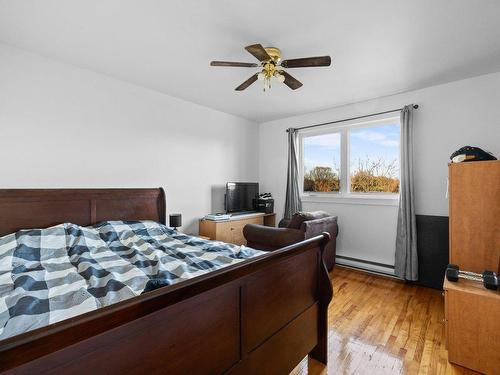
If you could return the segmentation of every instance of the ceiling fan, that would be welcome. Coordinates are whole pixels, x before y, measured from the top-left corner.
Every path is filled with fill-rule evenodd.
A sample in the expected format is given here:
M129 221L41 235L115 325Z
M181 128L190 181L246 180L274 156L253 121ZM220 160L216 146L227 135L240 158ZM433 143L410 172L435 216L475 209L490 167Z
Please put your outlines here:
M257 80L263 80L264 84L264 91L271 88L271 80L273 77L286 85L293 90L300 88L303 84L281 68L296 68L307 67L330 66L331 62L330 56L311 57L283 60L281 60L281 52L278 48L272 47L268 47L264 48L261 44L256 44L245 47L248 52L258 59L260 63L233 62L219 61L213 61L209 64L213 66L238 67L257 67L262 68L260 72L257 72L239 86L234 89L240 91L244 90Z

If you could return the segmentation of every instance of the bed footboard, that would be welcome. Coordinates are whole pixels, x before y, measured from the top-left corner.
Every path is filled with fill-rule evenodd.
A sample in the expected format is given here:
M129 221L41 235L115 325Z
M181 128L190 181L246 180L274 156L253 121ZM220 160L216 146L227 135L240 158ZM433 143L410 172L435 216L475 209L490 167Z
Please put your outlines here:
M292 370L307 353L323 363L327 362L327 309L332 296L332 288L327 271L322 259L322 251L330 236L325 234L179 284L161 288L132 299L0 342L0 371L24 374L60 373L111 374L155 373L162 374L217 374L221 373L242 374L285 374Z

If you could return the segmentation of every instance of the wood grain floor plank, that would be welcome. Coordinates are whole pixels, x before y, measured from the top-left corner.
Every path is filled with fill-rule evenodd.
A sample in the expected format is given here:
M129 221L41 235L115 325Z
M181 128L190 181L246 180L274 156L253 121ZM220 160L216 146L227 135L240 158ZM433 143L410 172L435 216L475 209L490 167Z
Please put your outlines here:
M413 285L394 279L336 266L331 275L334 292L334 297L329 309L329 362L327 367L312 359L306 358L292 371L291 375L364 374L379 374L384 375L407 374L432 375L436 374L451 375L472 375L478 373L449 363L445 346L444 313L444 299L440 291Z

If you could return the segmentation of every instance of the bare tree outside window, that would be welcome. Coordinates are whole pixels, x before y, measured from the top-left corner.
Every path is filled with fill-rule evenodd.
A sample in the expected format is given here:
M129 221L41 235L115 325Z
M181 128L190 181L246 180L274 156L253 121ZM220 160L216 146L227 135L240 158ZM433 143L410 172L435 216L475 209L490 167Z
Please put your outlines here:
M400 148L399 144L400 132L400 128L399 124L388 124L384 125L366 128L352 129L349 133L349 149L350 169L349 173L350 183L350 192L357 193L398 193L400 184L399 177L399 156Z
M363 160L358 160L358 168L350 176L350 180L351 192L383 192L398 193L400 181L396 176L398 170L396 165L397 160L388 161L382 158L375 160L371 160L367 158Z

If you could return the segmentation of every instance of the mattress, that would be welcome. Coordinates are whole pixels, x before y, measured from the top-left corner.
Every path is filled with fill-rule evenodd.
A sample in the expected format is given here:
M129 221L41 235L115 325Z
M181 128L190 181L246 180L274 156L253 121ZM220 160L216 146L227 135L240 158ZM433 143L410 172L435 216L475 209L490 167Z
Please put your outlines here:
M107 221L88 227L82 227L69 222L44 229L23 230L0 238L0 340L54 323L128 299L157 288L181 282L237 263L264 254L264 252L243 246L238 246L217 241L211 241L183 234L154 221Z

